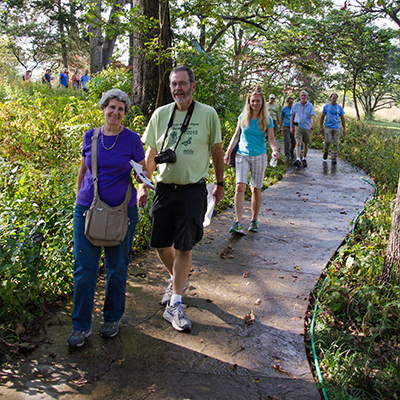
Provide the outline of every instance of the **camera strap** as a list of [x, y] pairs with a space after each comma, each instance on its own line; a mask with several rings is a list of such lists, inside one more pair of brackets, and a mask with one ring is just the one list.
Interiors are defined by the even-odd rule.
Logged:
[[[182, 136], [186, 131], [190, 122], [191, 116], [192, 116], [195, 104], [195, 103], [194, 99], [190, 105], [184, 120], [181, 127], [181, 133], [175, 146], [174, 151], [176, 151], [176, 149], [180, 141]], [[175, 105], [169, 121], [168, 126], [166, 132], [164, 136], [163, 142], [161, 147], [161, 151], [163, 150], [166, 139], [168, 135], [169, 129], [172, 127], [174, 116], [175, 111], [177, 107]]]

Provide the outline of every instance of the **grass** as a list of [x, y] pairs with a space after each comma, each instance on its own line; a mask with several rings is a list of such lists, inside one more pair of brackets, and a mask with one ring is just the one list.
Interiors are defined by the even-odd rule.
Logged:
[[348, 118], [348, 135], [341, 140], [340, 152], [342, 157], [366, 171], [379, 186], [379, 196], [369, 203], [347, 241], [338, 251], [325, 270], [323, 280], [316, 289], [315, 293], [319, 299], [319, 303], [315, 332], [316, 348], [324, 381], [324, 388], [330, 400], [356, 399], [381, 400], [395, 400], [400, 398], [400, 287], [388, 281], [384, 284], [380, 281], [390, 229], [399, 175], [400, 138], [390, 130], [382, 130], [371, 124], [356, 121]]

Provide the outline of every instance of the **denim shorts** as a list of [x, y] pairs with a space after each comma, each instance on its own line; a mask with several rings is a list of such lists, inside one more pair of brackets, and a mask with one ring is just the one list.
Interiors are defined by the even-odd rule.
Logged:
[[160, 182], [157, 185], [152, 205], [150, 211], [150, 216], [152, 223], [152, 229], [150, 239], [150, 246], [156, 248], [163, 248], [173, 246], [178, 250], [183, 251], [188, 251], [192, 249], [194, 245], [202, 239], [204, 218], [207, 208], [207, 193], [205, 181], [201, 181], [200, 183], [185, 185], [164, 184]]

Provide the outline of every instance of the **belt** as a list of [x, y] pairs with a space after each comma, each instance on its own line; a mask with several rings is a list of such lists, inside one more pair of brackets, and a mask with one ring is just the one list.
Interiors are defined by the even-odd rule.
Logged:
[[161, 185], [169, 188], [176, 189], [184, 188], [201, 184], [205, 183], [205, 181], [206, 180], [202, 179], [198, 181], [199, 182], [182, 185], [177, 184], [169, 183], [158, 182], [156, 186]]

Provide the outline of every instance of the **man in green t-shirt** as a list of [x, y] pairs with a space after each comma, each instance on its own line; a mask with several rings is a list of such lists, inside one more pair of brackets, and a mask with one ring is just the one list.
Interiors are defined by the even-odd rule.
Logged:
[[[223, 173], [224, 169], [221, 141], [220, 120], [215, 110], [211, 107], [193, 100], [192, 95], [196, 88], [195, 74], [189, 68], [182, 66], [173, 69], [170, 75], [170, 90], [175, 102], [159, 108], [153, 114], [144, 133], [142, 140], [148, 147], [146, 153], [146, 166], [151, 175], [157, 166], [158, 172], [156, 189], [150, 212], [152, 226], [150, 246], [155, 248], [158, 256], [170, 273], [170, 282], [161, 301], [166, 307], [163, 317], [178, 331], [190, 331], [192, 322], [185, 314], [182, 305], [182, 295], [189, 285], [187, 280], [192, 264], [192, 247], [201, 240], [203, 233], [203, 223], [207, 205], [207, 193], [205, 181], [208, 175], [208, 169], [211, 155], [216, 181], [213, 196], [217, 204], [224, 195]], [[147, 188], [141, 183], [138, 193], [138, 204], [143, 204], [147, 196]]]
[[273, 121], [274, 125], [274, 132], [275, 138], [279, 125], [279, 118], [278, 107], [276, 103], [275, 105], [275, 96], [276, 95], [272, 94], [270, 95], [269, 96], [269, 101], [267, 104], [267, 106], [269, 114]]

